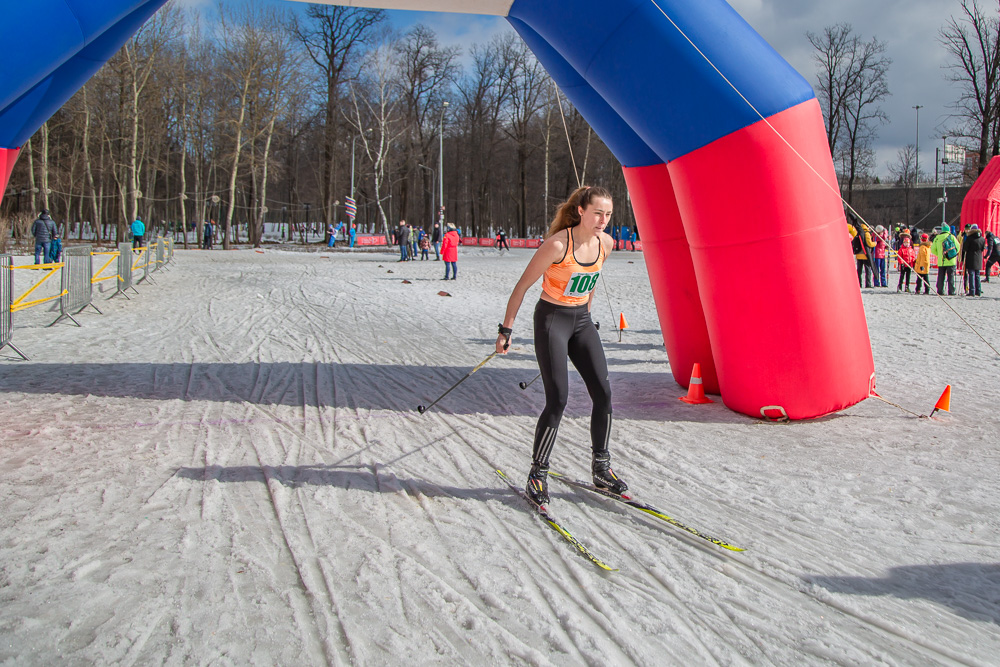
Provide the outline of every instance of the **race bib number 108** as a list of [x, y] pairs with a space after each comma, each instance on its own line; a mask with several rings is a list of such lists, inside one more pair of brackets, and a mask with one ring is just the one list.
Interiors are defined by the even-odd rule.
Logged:
[[571, 276], [564, 291], [564, 296], [577, 297], [583, 297], [589, 295], [596, 286], [601, 272], [575, 272]]

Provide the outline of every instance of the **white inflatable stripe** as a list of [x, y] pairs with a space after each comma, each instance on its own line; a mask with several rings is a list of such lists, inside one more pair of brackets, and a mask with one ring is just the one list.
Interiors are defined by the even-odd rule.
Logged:
[[353, 7], [376, 8], [398, 10], [433, 11], [438, 12], [507, 16], [514, 0], [292, 0], [296, 1]]

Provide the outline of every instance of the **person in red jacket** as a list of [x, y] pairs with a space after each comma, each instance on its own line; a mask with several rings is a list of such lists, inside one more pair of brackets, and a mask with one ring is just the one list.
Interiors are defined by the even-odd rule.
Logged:
[[443, 280], [449, 280], [449, 272], [451, 275], [451, 280], [457, 279], [457, 250], [460, 240], [458, 232], [455, 226], [449, 223], [447, 226], [447, 231], [444, 237], [441, 249], [441, 255], [445, 265], [446, 271]]
[[904, 286], [904, 276], [905, 278], [905, 291], [910, 292], [910, 285], [911, 271], [916, 261], [917, 253], [911, 242], [910, 234], [900, 235], [900, 246], [898, 250], [898, 256], [900, 261], [899, 270], [899, 281], [897, 287], [897, 292], [901, 292]]

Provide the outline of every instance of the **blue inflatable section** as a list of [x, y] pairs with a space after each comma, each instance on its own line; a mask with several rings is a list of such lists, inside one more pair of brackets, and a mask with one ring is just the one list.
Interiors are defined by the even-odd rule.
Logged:
[[41, 16], [45, 21], [45, 29], [40, 31], [21, 29], [6, 36], [8, 62], [16, 62], [21, 69], [5, 66], [0, 75], [0, 147], [7, 148], [19, 147], [54, 113], [164, 4], [166, 0], [147, 0], [143, 2], [101, 2], [53, 0], [42, 0], [40, 9], [39, 3], [9, 3], [0, 10], [4, 25], [36, 26]]
[[566, 61], [531, 28], [518, 19], [509, 19], [510, 23], [522, 38], [552, 78], [622, 164], [626, 167], [647, 166], [664, 162], [624, 121], [621, 117]]
[[[814, 98], [812, 87], [723, 0], [618, 0], [610, 4], [607, 0], [515, 0], [507, 17], [517, 27], [515, 20], [532, 27], [539, 40], [551, 46], [622, 118], [629, 127], [665, 161], [673, 160], [760, 120]], [[760, 115], [733, 89], [734, 85], [756, 109]], [[706, 57], [719, 68], [722, 76], [706, 61]]]

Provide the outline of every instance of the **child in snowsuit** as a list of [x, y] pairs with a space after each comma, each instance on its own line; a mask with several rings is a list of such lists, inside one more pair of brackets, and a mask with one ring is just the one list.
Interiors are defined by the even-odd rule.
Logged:
[[897, 287], [897, 292], [901, 292], [904, 285], [904, 277], [905, 279], [905, 291], [909, 293], [910, 287], [911, 271], [917, 256], [917, 251], [912, 246], [909, 234], [900, 235], [900, 247], [898, 248], [899, 264], [899, 281]]
[[915, 286], [915, 294], [920, 294], [921, 286], [924, 288], [924, 294], [929, 294], [930, 289], [929, 280], [931, 249], [931, 244], [928, 234], [921, 234], [921, 242], [916, 252], [916, 257], [914, 263], [914, 270], [917, 275]]

